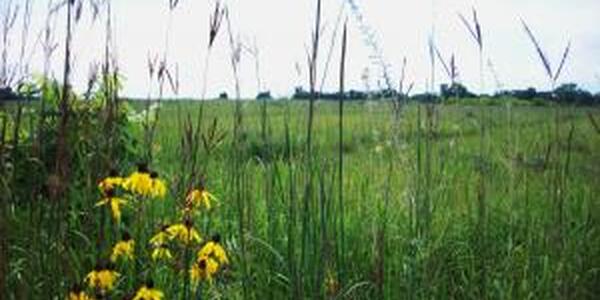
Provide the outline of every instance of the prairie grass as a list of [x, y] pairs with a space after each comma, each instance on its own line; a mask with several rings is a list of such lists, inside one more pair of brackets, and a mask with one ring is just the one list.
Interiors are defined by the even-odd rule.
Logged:
[[[432, 129], [426, 125], [423, 132], [414, 125], [420, 108], [415, 104], [407, 106], [401, 128], [404, 143], [397, 147], [393, 144], [388, 104], [369, 102], [344, 104], [343, 143], [339, 143], [339, 107], [334, 103], [316, 102], [318, 116], [314, 125], [315, 202], [309, 203], [312, 215], [306, 216], [305, 261], [301, 261], [303, 181], [305, 131], [307, 103], [279, 101], [269, 104], [269, 122], [272, 126], [265, 146], [261, 127], [262, 103], [243, 102], [244, 132], [236, 149], [230, 142], [236, 103], [210, 102], [204, 104], [204, 114], [219, 120], [218, 127], [226, 139], [207, 154], [201, 151], [201, 164], [212, 192], [220, 196], [221, 206], [210, 217], [210, 231], [221, 232], [232, 257], [232, 267], [215, 287], [226, 298], [312, 298], [316, 297], [385, 298], [478, 298], [480, 273], [477, 210], [476, 176], [478, 165], [479, 129], [474, 106], [439, 106], [444, 118]], [[596, 201], [599, 156], [594, 151], [600, 142], [587, 114], [598, 114], [595, 108], [575, 108], [569, 118], [577, 130], [562, 127], [564, 139], [559, 146], [569, 149], [569, 189], [564, 191], [563, 246], [549, 243], [544, 233], [553, 224], [554, 208], [547, 203], [552, 196], [547, 187], [552, 175], [544, 163], [548, 145], [554, 137], [547, 134], [553, 127], [552, 108], [521, 106], [513, 108], [513, 120], [510, 126], [502, 119], [490, 119], [491, 134], [488, 161], [486, 200], [488, 221], [486, 228], [486, 298], [560, 298], [565, 289], [575, 298], [592, 298], [597, 292], [600, 239], [596, 230], [600, 209]], [[65, 292], [69, 276], [49, 277], [48, 267], [62, 261], [52, 251], [55, 218], [41, 217], [53, 204], [40, 202], [32, 206], [10, 202], [3, 205], [4, 222], [12, 229], [6, 236], [9, 246], [8, 299], [24, 297], [35, 300], [48, 293], [58, 295]], [[90, 268], [98, 249], [94, 241], [97, 228], [83, 217], [97, 212], [88, 204], [97, 200], [92, 191], [73, 191], [69, 195], [71, 210], [66, 249], [73, 274], [84, 274]], [[177, 106], [181, 106], [195, 118], [197, 102], [164, 103], [157, 126], [154, 165], [166, 179], [182, 176], [180, 142], [172, 133], [178, 131]], [[428, 180], [431, 217], [427, 236], [414, 235], [415, 169], [411, 163], [420, 155], [415, 143], [424, 142], [427, 134], [431, 153]], [[510, 129], [520, 142], [509, 146], [504, 141]], [[341, 149], [343, 157], [343, 171], [338, 179], [336, 163]], [[485, 106], [489, 115], [502, 114], [502, 106]], [[159, 206], [153, 211], [158, 215], [167, 213], [174, 208]], [[231, 169], [231, 156], [238, 157], [240, 168]], [[245, 251], [241, 249], [241, 238], [246, 240]], [[239, 176], [239, 186], [233, 185], [235, 176]], [[134, 135], [143, 137], [141, 127]], [[173, 286], [163, 285], [168, 294]], [[333, 201], [343, 194], [343, 202]]]
[[[121, 100], [119, 75], [112, 57], [111, 17], [106, 19], [105, 57], [100, 81], [93, 73], [84, 101], [70, 89], [72, 30], [76, 27], [83, 1], [65, 1], [64, 86], [51, 79], [39, 83], [40, 103], [1, 103], [0, 128], [0, 299], [62, 299], [95, 270], [104, 266], [114, 244], [135, 237], [137, 258], [119, 267], [122, 274], [111, 295], [98, 295], [97, 299], [130, 298], [139, 286], [160, 288], [166, 299], [435, 299], [439, 298], [476, 299], [594, 299], [600, 292], [600, 207], [598, 200], [600, 171], [598, 107], [575, 107], [539, 106], [513, 99], [447, 99], [441, 103], [409, 103], [407, 97], [413, 85], [405, 82], [406, 58], [403, 63], [399, 98], [379, 101], [349, 102], [344, 99], [348, 31], [345, 24], [342, 33], [338, 102], [320, 101], [317, 97], [321, 39], [321, 1], [317, 1], [307, 60], [311, 98], [307, 101], [245, 101], [240, 98], [239, 65], [244, 46], [234, 32], [227, 8], [217, 1], [210, 17], [208, 47], [204, 68], [202, 94], [206, 95], [211, 51], [222, 22], [226, 21], [232, 70], [236, 85], [236, 101], [161, 101], [166, 83], [177, 94], [179, 80], [168, 63], [169, 30], [162, 59], [149, 58], [149, 82], [160, 87], [156, 109], [151, 109], [152, 92], [146, 102]], [[115, 210], [98, 209], [98, 200], [111, 198], [113, 191], [98, 190], [98, 184], [113, 168], [128, 173], [138, 164], [139, 172], [168, 182], [163, 201], [138, 201], [133, 208], [123, 208], [122, 223], [115, 223]], [[172, 228], [196, 228], [206, 239], [197, 245], [185, 241], [171, 249], [179, 256], [170, 264], [159, 264], [148, 259], [159, 245], [149, 243], [150, 236]], [[199, 272], [210, 264], [206, 257], [193, 258], [196, 251], [206, 247], [209, 240], [223, 246], [231, 261], [196, 286]], [[436, 56], [453, 84], [458, 77], [454, 55], [447, 64], [435, 44], [433, 31], [430, 40], [431, 70], [430, 93], [435, 86]], [[369, 26], [361, 21], [359, 27], [377, 59], [386, 86], [391, 89], [390, 70]], [[215, 209], [195, 215], [188, 211], [194, 188], [217, 195]], [[553, 89], [571, 49], [567, 46], [558, 68], [554, 71], [529, 27], [522, 22], [540, 57]], [[471, 22], [459, 15], [479, 49], [481, 87], [483, 91], [483, 38], [476, 9]], [[54, 44], [49, 14], [44, 39], [44, 53], [49, 64]], [[356, 19], [364, 19], [355, 1], [346, 1]], [[170, 21], [180, 1], [172, 0], [168, 2]], [[148, 163], [160, 176], [143, 171]], [[259, 89], [258, 52], [255, 46], [257, 80]], [[124, 193], [127, 202], [137, 197]], [[329, 48], [334, 51], [336, 32]], [[85, 289], [102, 293], [96, 286]], [[106, 15], [111, 16], [109, 0]]]

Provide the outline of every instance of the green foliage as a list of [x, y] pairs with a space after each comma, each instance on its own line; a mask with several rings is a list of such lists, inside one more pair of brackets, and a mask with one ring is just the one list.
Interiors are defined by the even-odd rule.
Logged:
[[[592, 299], [599, 293], [600, 237], [596, 229], [600, 218], [600, 206], [596, 203], [599, 156], [594, 152], [600, 142], [586, 115], [599, 113], [594, 108], [571, 108], [563, 121], [576, 128], [569, 139], [569, 125], [559, 128], [563, 140], [554, 141], [548, 133], [553, 128], [554, 116], [551, 108], [532, 106], [530, 102], [509, 98], [450, 101], [426, 117], [426, 110], [416, 104], [407, 106], [399, 127], [392, 126], [391, 102], [356, 102], [348, 104], [344, 113], [343, 171], [344, 211], [337, 202], [337, 105], [325, 102], [317, 103], [314, 130], [314, 167], [306, 167], [304, 153], [307, 103], [292, 101], [269, 101], [267, 119], [262, 122], [262, 103], [244, 103], [240, 148], [234, 147], [232, 131], [235, 103], [228, 101], [202, 103], [202, 118], [197, 103], [188, 102], [168, 103], [161, 106], [152, 166], [172, 183], [188, 176], [182, 154], [182, 110], [205, 131], [218, 119], [219, 147], [197, 154], [204, 182], [219, 199], [218, 209], [198, 225], [201, 232], [219, 232], [231, 257], [231, 267], [205, 292], [205, 297], [241, 299], [246, 285], [249, 299], [310, 299], [314, 298], [389, 299], [415, 298], [502, 299]], [[101, 131], [105, 104], [93, 109], [94, 97], [73, 106], [83, 117], [74, 117], [71, 138], [76, 151], [72, 166], [79, 171], [73, 176], [68, 211], [61, 219], [53, 217], [53, 204], [44, 203], [14, 208], [8, 216], [10, 249], [9, 300], [21, 293], [31, 300], [64, 293], [92, 268], [100, 253], [97, 239], [104, 215], [92, 207], [98, 199], [95, 162], [106, 157]], [[143, 138], [141, 127], [128, 123], [126, 115], [139, 103], [122, 104], [119, 127], [123, 132], [120, 141], [131, 150], [116, 151], [112, 159], [120, 170], [128, 170], [137, 162], [135, 140]], [[559, 161], [570, 160], [562, 196], [565, 200], [563, 227], [555, 223], [556, 209], [549, 200], [555, 147], [563, 148]], [[143, 265], [154, 277], [167, 296], [180, 295], [180, 282], [162, 276], [164, 269]], [[428, 234], [417, 234], [415, 202], [427, 196], [430, 202]], [[481, 156], [478, 110], [471, 105], [479, 105], [490, 118], [486, 124], [488, 151]], [[477, 178], [485, 175], [487, 215], [483, 222], [479, 220]], [[175, 213], [178, 207], [154, 205], [152, 222]], [[29, 182], [14, 186], [21, 193], [45, 178], [37, 176]], [[142, 213], [130, 212], [124, 218], [149, 217], [149, 210]], [[424, 173], [425, 157], [429, 157], [429, 174]], [[44, 128], [52, 132], [52, 121], [49, 117]], [[141, 231], [151, 235], [156, 229], [148, 226]], [[309, 189], [307, 172], [314, 172]], [[343, 212], [345, 220], [342, 231], [339, 218]], [[59, 97], [59, 87], [50, 92]]]
[[[7, 196], [6, 200], [15, 205], [24, 206], [45, 199], [52, 190], [54, 182], [53, 175], [60, 122], [63, 116], [59, 109], [59, 103], [62, 96], [62, 88], [57, 81], [43, 78], [35, 78], [34, 80], [21, 86], [20, 93], [38, 101], [20, 102], [11, 104], [11, 112], [6, 114], [12, 118], [14, 124], [16, 116], [20, 116], [19, 125], [23, 133], [18, 145], [11, 145], [9, 140], [3, 140], [2, 153], [5, 157], [2, 175], [9, 182], [2, 191]], [[91, 100], [84, 100], [74, 94], [69, 95], [69, 119], [66, 138], [67, 148], [71, 155], [70, 159], [72, 187], [90, 186], [89, 169], [99, 171], [99, 162], [104, 161], [107, 152], [105, 131], [107, 100], [103, 97], [104, 93], [97, 92]], [[115, 151], [119, 157], [127, 158], [129, 150], [124, 150], [134, 141], [129, 134], [125, 107], [116, 113], [114, 123], [117, 129], [110, 133], [116, 133], [118, 146]], [[105, 84], [99, 84], [98, 90], [104, 89]]]
[[454, 97], [455, 98], [475, 98], [475, 95], [468, 90], [467, 87], [460, 83], [453, 83], [450, 85], [446, 84], [442, 84], [440, 87], [440, 91], [441, 97], [446, 99]]
[[518, 99], [518, 98], [505, 97], [497, 98], [498, 97], [490, 98], [455, 98], [451, 96], [444, 101], [445, 104], [453, 105], [472, 106], [502, 106], [506, 105], [517, 106], [530, 106], [534, 105], [538, 106], [543, 105], [547, 105], [547, 103], [533, 100], [531, 101]]

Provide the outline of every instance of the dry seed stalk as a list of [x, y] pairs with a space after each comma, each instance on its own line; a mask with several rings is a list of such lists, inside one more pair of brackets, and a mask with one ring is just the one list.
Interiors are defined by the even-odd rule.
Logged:
[[[327, 78], [330, 62], [333, 55], [334, 49], [339, 27], [341, 22], [345, 6], [345, 2], [341, 2], [340, 7], [337, 18], [335, 27], [332, 35], [327, 57], [325, 64], [323, 73], [320, 84], [319, 89], [320, 95], [323, 91], [324, 85]], [[345, 23], [344, 26], [348, 24]]]
[[[209, 38], [208, 42], [207, 53], [205, 57], [205, 62], [203, 74], [202, 97], [201, 101], [206, 99], [207, 82], [208, 77], [210, 57], [212, 50], [213, 45], [219, 32], [221, 25], [226, 13], [226, 8], [222, 6], [220, 1], [217, 0], [215, 6], [213, 13], [209, 17]], [[201, 104], [200, 108], [201, 110], [203, 106]]]
[[561, 57], [561, 60], [558, 68], [554, 72], [551, 63], [537, 39], [532, 31], [525, 21], [521, 18], [521, 22], [529, 38], [533, 44], [540, 59], [552, 88], [554, 90], [557, 81], [563, 69], [569, 54], [571, 46], [571, 42], [569, 41]]

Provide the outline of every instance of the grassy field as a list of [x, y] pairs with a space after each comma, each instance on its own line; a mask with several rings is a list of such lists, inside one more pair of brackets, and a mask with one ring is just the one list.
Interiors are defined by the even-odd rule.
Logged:
[[[267, 104], [243, 101], [239, 108], [240, 122], [235, 123], [236, 105], [232, 102], [162, 102], [154, 139], [144, 139], [148, 131], [133, 123], [127, 125], [133, 156], [114, 158], [113, 166], [124, 176], [134, 171], [136, 163], [145, 159], [169, 187], [165, 199], [124, 208], [121, 224], [113, 224], [108, 210], [94, 206], [101, 197], [96, 185], [105, 175], [90, 167], [96, 160], [81, 158], [86, 167], [74, 165], [66, 200], [55, 203], [42, 196], [22, 199], [12, 194], [3, 206], [2, 232], [8, 243], [4, 280], [8, 283], [5, 299], [61, 299], [74, 283], [81, 283], [97, 263], [110, 255], [110, 248], [125, 229], [134, 235], [136, 246], [134, 262], [115, 266], [121, 275], [116, 287], [105, 299], [122, 299], [148, 278], [165, 293], [165, 299], [316, 299], [592, 299], [600, 295], [600, 204], [597, 196], [600, 192], [600, 135], [589, 118], [600, 115], [598, 108], [574, 107], [427, 105], [411, 104], [405, 107], [399, 119], [395, 119], [389, 102], [351, 102], [344, 107], [343, 140], [340, 144], [338, 103], [317, 101], [312, 146], [307, 150], [307, 102], [272, 101]], [[159, 264], [151, 261], [148, 240], [164, 224], [177, 223], [187, 190], [199, 182], [218, 199], [211, 210], [193, 216], [194, 225], [206, 241], [218, 233], [231, 262], [221, 266], [212, 283], [202, 282], [195, 290], [190, 287], [188, 272], [191, 256], [201, 244], [173, 248], [174, 262]], [[143, 106], [135, 102], [131, 106], [139, 110]]]

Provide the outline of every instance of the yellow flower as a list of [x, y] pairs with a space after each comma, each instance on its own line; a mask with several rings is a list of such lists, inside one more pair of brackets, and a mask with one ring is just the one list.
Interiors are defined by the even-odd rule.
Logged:
[[191, 222], [188, 221], [184, 224], [177, 224], [169, 226], [166, 230], [170, 237], [170, 239], [176, 239], [180, 241], [185, 244], [190, 244], [188, 243], [194, 242], [199, 243], [201, 240], [199, 233], [193, 228]]
[[197, 208], [203, 207], [207, 210], [210, 210], [212, 206], [211, 202], [219, 200], [215, 196], [210, 193], [205, 189], [201, 187], [202, 188], [192, 190], [186, 198], [186, 202], [187, 206], [193, 206]]
[[198, 251], [197, 256], [200, 257], [209, 257], [214, 258], [221, 264], [228, 264], [229, 262], [227, 255], [223, 247], [219, 244], [218, 237], [213, 238], [213, 241], [208, 242]]
[[144, 172], [136, 171], [126, 178], [123, 183], [123, 187], [128, 191], [145, 197], [153, 195], [153, 181], [149, 173]]
[[209, 257], [199, 257], [197, 261], [193, 264], [190, 270], [190, 277], [193, 283], [196, 284], [200, 281], [205, 280], [212, 284], [213, 275], [218, 271], [219, 266], [217, 262], [213, 259]]
[[85, 282], [87, 282], [88, 286], [93, 289], [99, 289], [104, 292], [112, 290], [116, 281], [120, 274], [113, 270], [100, 268], [96, 268], [96, 270], [91, 271], [85, 278]]
[[170, 251], [166, 246], [162, 245], [155, 248], [154, 248], [151, 256], [154, 261], [160, 260], [161, 259], [168, 260], [172, 259], [172, 255]]
[[158, 173], [153, 171], [150, 175], [150, 177], [152, 181], [152, 188], [151, 195], [156, 198], [164, 198], [166, 194], [166, 185], [164, 181], [164, 180], [158, 178]]
[[157, 289], [153, 288], [151, 284], [142, 286], [138, 291], [137, 291], [135, 296], [134, 296], [133, 300], [159, 300], [163, 299], [164, 295], [163, 292]]
[[122, 186], [128, 191], [139, 195], [145, 197], [164, 198], [166, 194], [166, 184], [163, 180], [158, 178], [158, 172], [150, 172], [147, 166], [143, 164], [138, 166], [138, 170], [130, 175], [130, 176], [123, 181]]
[[108, 177], [104, 179], [98, 184], [98, 187], [102, 195], [106, 196], [109, 191], [113, 190], [119, 186], [121, 186], [124, 180], [123, 178], [119, 177]]
[[134, 240], [130, 238], [128, 234], [126, 234], [123, 240], [116, 243], [113, 249], [110, 259], [112, 262], [116, 262], [119, 258], [123, 257], [124, 259], [129, 260], [134, 258], [134, 254], [135, 242]]
[[166, 225], [161, 228], [161, 229], [158, 233], [153, 236], [149, 241], [152, 246], [157, 247], [165, 244], [169, 238], [169, 236], [167, 230], [170, 227]]
[[113, 218], [118, 222], [120, 221], [121, 215], [121, 206], [127, 204], [127, 201], [123, 199], [118, 197], [114, 197], [114, 191], [110, 189], [107, 193], [106, 197], [97, 203], [96, 202], [96, 207], [102, 206], [105, 205], [109, 206], [111, 210]]
[[83, 291], [76, 290], [78, 291], [73, 291], [69, 292], [68, 297], [67, 295], [67, 300], [93, 300], [93, 298], [89, 296]]

